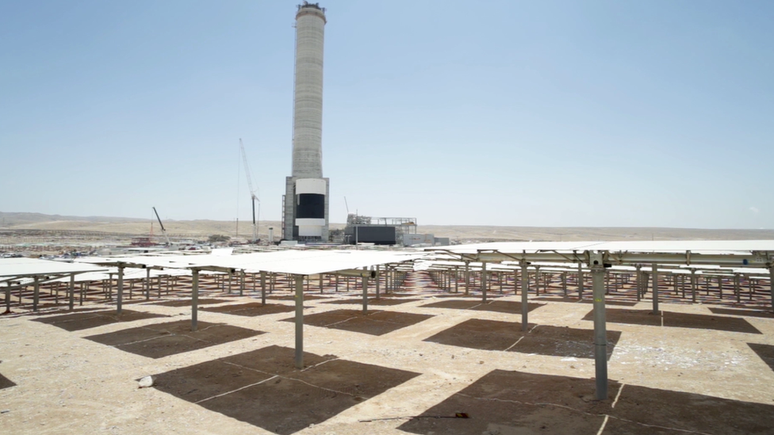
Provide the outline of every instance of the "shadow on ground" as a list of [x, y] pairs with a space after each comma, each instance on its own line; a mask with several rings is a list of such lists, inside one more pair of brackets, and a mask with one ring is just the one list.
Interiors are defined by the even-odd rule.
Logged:
[[[180, 300], [174, 300], [158, 302], [151, 304], [156, 305], [172, 307], [188, 307], [192, 306], [191, 299], [184, 299]], [[226, 299], [207, 298], [203, 298], [197, 300], [198, 305], [203, 305], [216, 304], [228, 302], [230, 301]]]
[[87, 312], [59, 315], [36, 319], [35, 321], [59, 327], [68, 331], [76, 331], [121, 322], [128, 322], [152, 318], [169, 317], [164, 315], [127, 310], [122, 310], [121, 315], [112, 310], [108, 311]]
[[720, 308], [714, 307], [709, 307], [710, 311], [715, 314], [731, 315], [740, 316], [758, 317], [765, 318], [774, 318], [774, 313], [767, 311], [759, 310], [737, 309]]
[[290, 312], [295, 310], [294, 306], [277, 304], [269, 304], [263, 305], [257, 302], [251, 303], [202, 308], [199, 310], [236, 315], [253, 317], [256, 316], [280, 313]]
[[[594, 358], [594, 331], [590, 330], [546, 325], [539, 325], [529, 324], [529, 329], [526, 333], [521, 330], [522, 323], [475, 319], [471, 319], [452, 327], [424, 340], [441, 344], [484, 350], [509, 351], [522, 353], [564, 357], [587, 358]], [[607, 331], [608, 344], [607, 353], [609, 359], [621, 335], [621, 331]]]
[[[267, 295], [267, 299], [282, 300], [295, 300], [295, 294], [291, 294], [289, 295]], [[304, 300], [310, 300], [323, 299], [327, 297], [323, 296], [319, 296], [314, 294], [306, 293], [304, 295]]]
[[263, 334], [264, 332], [223, 324], [216, 324], [205, 322], [198, 322], [198, 328], [196, 332], [191, 331], [191, 322], [187, 320], [150, 325], [97, 335], [89, 336], [85, 338], [95, 342], [115, 347], [124, 351], [152, 358], [159, 358], [208, 347]]
[[747, 343], [750, 348], [774, 371], [774, 345], [770, 345], [753, 343]]
[[10, 388], [11, 387], [16, 386], [16, 384], [1, 374], [0, 375], [0, 389]]
[[[464, 309], [487, 311], [506, 313], [521, 314], [522, 302], [510, 301], [503, 301], [499, 300], [483, 302], [480, 300], [449, 300], [447, 301], [441, 301], [422, 305], [422, 307], [437, 308]], [[539, 303], [528, 303], [528, 309], [530, 312], [546, 304]]]
[[359, 403], [382, 393], [419, 375], [416, 373], [338, 359], [333, 355], [320, 356], [304, 352], [305, 370], [299, 370], [294, 367], [294, 349], [271, 346], [265, 348], [179, 369], [154, 376], [154, 388], [208, 409], [282, 435], [291, 434], [314, 424], [318, 424]]
[[[699, 329], [705, 329], [756, 334], [763, 334], [745, 319], [700, 314], [680, 313], [663, 311], [659, 314], [654, 314], [649, 310], [636, 310], [606, 309], [607, 322], [614, 323], [656, 326], [662, 326], [662, 321], [664, 327], [677, 327]], [[593, 310], [585, 315], [583, 320], [593, 321]]]
[[[722, 435], [731, 434], [769, 433], [774, 424], [774, 406], [718, 398], [709, 396], [619, 384], [611, 380], [608, 389], [608, 400], [594, 401], [596, 380], [495, 370], [449, 398], [401, 425], [398, 429], [412, 433], [465, 434], [497, 433], [504, 434], [632, 434], [636, 435], [701, 433]], [[453, 418], [458, 413], [466, 413], [470, 418]]]
[[[593, 299], [584, 299], [578, 300], [577, 298], [567, 297], [558, 297], [546, 296], [548, 297], [539, 296], [535, 300], [546, 301], [568, 303], [572, 303], [593, 304]], [[631, 307], [636, 306], [638, 302], [627, 301], [611, 299], [606, 299], [604, 304], [611, 306], [626, 306]]]
[[[368, 305], [383, 306], [391, 306], [416, 301], [420, 299], [400, 298], [380, 297], [382, 298], [376, 299], [372, 298], [368, 300]], [[347, 299], [337, 299], [328, 301], [322, 303], [329, 304], [358, 304], [362, 305], [362, 298], [349, 298]]]
[[[391, 311], [369, 311], [365, 313], [359, 310], [335, 310], [312, 315], [304, 316], [304, 324], [380, 336], [408, 326], [413, 325], [432, 317], [432, 315], [415, 314]], [[294, 317], [283, 321], [294, 322]]]

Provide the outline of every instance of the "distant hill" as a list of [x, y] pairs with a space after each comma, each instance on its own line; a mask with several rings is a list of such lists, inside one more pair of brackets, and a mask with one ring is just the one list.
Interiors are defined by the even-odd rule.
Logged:
[[[419, 225], [416, 232], [433, 234], [437, 237], [447, 237], [459, 243], [482, 241], [526, 241], [531, 240], [562, 241], [595, 240], [742, 240], [758, 239], [774, 240], [774, 230], [712, 229], [625, 227], [531, 227], [509, 226], [433, 225]], [[7, 212], [0, 212], [0, 230], [87, 231], [133, 235], [149, 235], [152, 229], [157, 236], [161, 233], [157, 221], [149, 219], [110, 217], [86, 217]], [[237, 229], [236, 221], [188, 220], [165, 220], [164, 224], [170, 236], [203, 236], [215, 234], [244, 237], [249, 237], [252, 232], [252, 224], [247, 221], [240, 221]], [[267, 235], [269, 227], [273, 227], [275, 236], [280, 237], [282, 224], [278, 221], [260, 221], [259, 234]], [[330, 228], [343, 228], [343, 224], [332, 223]]]

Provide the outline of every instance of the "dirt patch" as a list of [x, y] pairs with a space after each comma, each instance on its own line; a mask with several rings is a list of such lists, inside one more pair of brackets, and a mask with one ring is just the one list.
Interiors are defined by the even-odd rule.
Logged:
[[[419, 299], [397, 299], [391, 298], [384, 297], [377, 299], [368, 299], [368, 305], [383, 306], [391, 306], [421, 300]], [[362, 304], [362, 299], [353, 298], [351, 299], [338, 299], [330, 301], [324, 302], [322, 303], [331, 304]]]
[[230, 305], [215, 307], [201, 308], [201, 310], [236, 315], [253, 317], [256, 316], [280, 313], [295, 311], [295, 307], [289, 305], [273, 304], [268, 304], [264, 305], [260, 303], [245, 303], [247, 304]]
[[159, 314], [148, 313], [129, 310], [123, 310], [120, 315], [113, 311], [99, 311], [70, 314], [35, 319], [35, 321], [55, 326], [71, 332], [121, 322], [128, 322], [150, 318], [169, 317]]
[[750, 348], [774, 371], [774, 345], [770, 345], [753, 343], [747, 343]]
[[[355, 310], [336, 310], [327, 312], [305, 316], [304, 323], [309, 325], [342, 330], [380, 336], [420, 322], [434, 316], [428, 315], [386, 311], [370, 311], [366, 313]], [[294, 317], [283, 321], [294, 322]]]
[[[593, 330], [545, 325], [539, 325], [532, 329], [510, 350], [515, 352], [563, 357], [586, 358], [593, 359], [595, 355], [594, 334]], [[606, 334], [607, 342], [606, 353], [609, 360], [621, 335], [621, 331], [607, 330]]]
[[[156, 305], [172, 307], [190, 307], [192, 304], [190, 297], [189, 299], [179, 300], [165, 301], [153, 303], [153, 305]], [[216, 304], [228, 302], [230, 301], [226, 299], [204, 298], [197, 301], [198, 305], [205, 305]]]
[[[744, 319], [731, 317], [723, 317], [700, 314], [684, 313], [661, 311], [661, 313], [655, 314], [648, 310], [628, 310], [606, 309], [606, 322], [641, 325], [705, 329], [756, 334], [762, 334], [759, 330]], [[593, 321], [593, 310], [585, 315], [583, 320]]]
[[155, 388], [214, 411], [279, 434], [291, 434], [314, 424], [318, 424], [348, 408], [409, 380], [419, 375], [416, 373], [338, 359], [333, 356], [321, 356], [305, 353], [303, 358], [310, 366], [304, 370], [291, 369], [286, 362], [294, 359], [294, 349], [272, 346], [254, 351], [187, 367], [155, 376]]
[[103, 334], [85, 337], [87, 339], [135, 354], [152, 358], [159, 358], [208, 347], [263, 334], [264, 332], [223, 324], [216, 324], [205, 322], [198, 322], [198, 331], [191, 331], [191, 322], [186, 320], [181, 321], [151, 325]]

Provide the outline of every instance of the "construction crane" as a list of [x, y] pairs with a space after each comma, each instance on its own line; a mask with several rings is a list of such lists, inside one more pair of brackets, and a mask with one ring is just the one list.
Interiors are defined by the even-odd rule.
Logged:
[[153, 209], [161, 228], [161, 230], [166, 240], [166, 245], [170, 247], [171, 244], [164, 226], [154, 205]]
[[251, 197], [252, 209], [252, 227], [253, 231], [252, 236], [252, 242], [257, 243], [258, 239], [257, 235], [258, 231], [258, 224], [256, 218], [256, 201], [258, 204], [258, 216], [260, 212], [260, 201], [256, 194], [252, 183], [250, 171], [245, 149], [240, 137], [240, 147], [245, 169], [245, 173]]

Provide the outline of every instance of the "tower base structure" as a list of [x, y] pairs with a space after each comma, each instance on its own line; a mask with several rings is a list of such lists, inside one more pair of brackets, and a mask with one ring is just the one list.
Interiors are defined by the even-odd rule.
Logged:
[[286, 193], [284, 197], [283, 212], [283, 240], [289, 240], [315, 242], [327, 242], [329, 238], [329, 178], [310, 178], [286, 177]]

